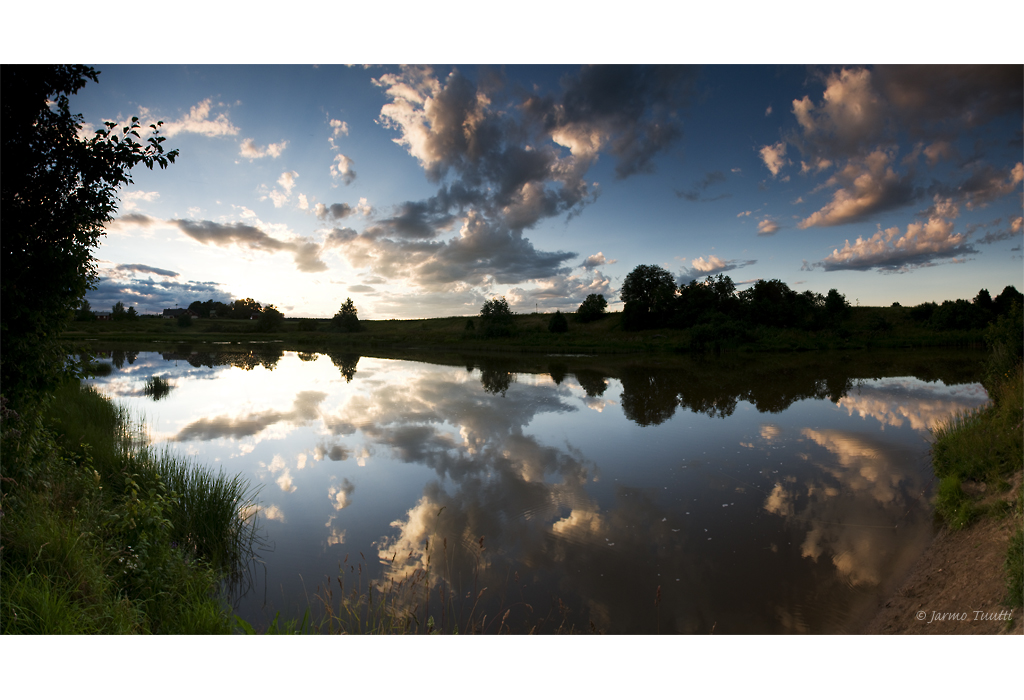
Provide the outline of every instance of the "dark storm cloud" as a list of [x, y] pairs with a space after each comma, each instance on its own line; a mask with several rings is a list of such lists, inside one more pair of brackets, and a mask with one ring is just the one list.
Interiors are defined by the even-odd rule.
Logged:
[[875, 67], [874, 73], [879, 89], [899, 117], [902, 125], [913, 133], [945, 126], [974, 128], [1004, 114], [1021, 114], [1024, 110], [1024, 65], [901, 65]]
[[319, 257], [321, 246], [307, 239], [295, 238], [286, 242], [273, 237], [256, 227], [241, 223], [220, 224], [210, 221], [198, 221], [175, 219], [168, 222], [193, 239], [205, 244], [221, 247], [237, 246], [253, 250], [275, 252], [283, 251], [292, 253], [297, 268], [303, 272], [320, 272], [328, 269]]
[[600, 65], [583, 67], [576, 75], [567, 76], [562, 82], [564, 93], [560, 104], [543, 116], [549, 133], [561, 130], [584, 130], [608, 140], [610, 151], [617, 157], [616, 175], [622, 179], [638, 172], [651, 172], [653, 156], [667, 148], [682, 135], [678, 112], [687, 105], [692, 94], [697, 74], [693, 67], [677, 66]]
[[675, 190], [676, 196], [693, 202], [704, 201], [704, 202], [715, 201], [725, 198], [731, 197], [731, 194], [725, 193], [712, 197], [703, 197], [703, 193], [711, 186], [726, 181], [727, 177], [720, 171], [713, 171], [706, 174], [704, 178], [694, 184], [693, 188], [687, 191], [681, 190]]

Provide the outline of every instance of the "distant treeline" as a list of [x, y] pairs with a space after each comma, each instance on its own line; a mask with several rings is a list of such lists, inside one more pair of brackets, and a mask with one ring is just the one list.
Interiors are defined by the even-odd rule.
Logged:
[[[797, 292], [780, 280], [759, 280], [747, 289], [737, 292], [735, 283], [726, 275], [710, 276], [704, 280], [677, 287], [670, 272], [658, 266], [640, 265], [627, 276], [621, 291], [624, 308], [624, 327], [628, 330], [663, 328], [690, 329], [702, 326], [715, 330], [716, 335], [729, 334], [742, 335], [745, 328], [763, 326], [814, 331], [840, 328], [852, 311], [845, 295], [832, 288], [825, 296], [811, 291]], [[983, 288], [971, 302], [961, 299], [940, 304], [929, 302], [908, 309], [910, 318], [937, 330], [965, 330], [984, 329], [997, 318], [1009, 312], [1014, 303], [1024, 304], [1024, 297], [1014, 286], [1007, 286], [995, 299]]]

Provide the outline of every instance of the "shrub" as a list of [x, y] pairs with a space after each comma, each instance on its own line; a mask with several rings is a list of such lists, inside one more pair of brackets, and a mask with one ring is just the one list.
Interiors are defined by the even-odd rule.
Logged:
[[504, 297], [490, 299], [484, 303], [480, 312], [482, 330], [486, 337], [510, 336], [512, 332], [513, 316], [509, 304]]
[[566, 318], [560, 311], [556, 311], [556, 312], [549, 322], [548, 327], [549, 332], [556, 333], [564, 333], [568, 331], [568, 324]]
[[592, 321], [600, 319], [604, 314], [607, 307], [607, 302], [603, 295], [599, 294], [590, 294], [580, 306], [576, 313], [576, 320], [582, 323], [588, 323]]
[[347, 298], [340, 308], [338, 313], [331, 319], [331, 326], [332, 330], [344, 332], [357, 332], [361, 330], [361, 326], [358, 319], [357, 310], [351, 298]]

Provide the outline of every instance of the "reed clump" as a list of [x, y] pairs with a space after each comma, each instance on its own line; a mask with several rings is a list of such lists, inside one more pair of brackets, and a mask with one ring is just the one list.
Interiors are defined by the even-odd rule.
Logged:
[[0, 498], [2, 555], [0, 562], [0, 626], [4, 633], [230, 633], [233, 626], [222, 583], [237, 577], [254, 555], [250, 547], [258, 542], [254, 492], [241, 480], [214, 474], [166, 453], [156, 453], [147, 443], [141, 423], [132, 420], [127, 410], [74, 381], [59, 388], [52, 398], [30, 415], [21, 415], [3, 404], [0, 416], [3, 456]]

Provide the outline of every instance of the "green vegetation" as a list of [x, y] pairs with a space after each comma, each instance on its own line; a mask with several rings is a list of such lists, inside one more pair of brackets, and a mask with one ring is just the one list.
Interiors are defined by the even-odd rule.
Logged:
[[[1022, 550], [1024, 539], [1024, 516], [1022, 512], [1022, 488], [1019, 477], [1024, 467], [1024, 348], [1024, 316], [1018, 299], [1010, 300], [1008, 311], [993, 322], [985, 332], [991, 355], [984, 383], [992, 401], [990, 405], [978, 411], [957, 415], [934, 430], [935, 442], [932, 449], [932, 462], [936, 476], [940, 479], [936, 501], [936, 512], [952, 530], [962, 529], [982, 516], [1004, 517], [1011, 513], [1016, 522], [1005, 564], [1010, 605], [1022, 605], [1024, 566]], [[1015, 506], [1001, 497], [993, 501], [989, 495], [1005, 493], [1010, 488], [1009, 477], [1018, 476]]]
[[164, 152], [158, 124], [150, 125], [148, 139], [139, 133], [143, 126], [136, 117], [123, 127], [109, 121], [90, 138], [78, 139], [82, 116], [70, 113], [69, 97], [99, 77], [97, 71], [85, 66], [7, 65], [2, 66], [2, 168], [0, 204], [2, 219], [2, 276], [0, 280], [0, 387], [13, 410], [24, 411], [39, 397], [56, 387], [65, 375], [65, 350], [60, 337], [95, 277], [95, 263], [92, 253], [117, 207], [116, 188], [132, 182], [130, 170], [137, 165], [165, 167], [176, 159], [177, 151]]
[[223, 579], [237, 580], [244, 575], [256, 538], [254, 495], [242, 481], [212, 474], [167, 453], [157, 454], [143, 442], [141, 425], [133, 424], [125, 410], [75, 382], [64, 383], [44, 410], [26, 417], [10, 409], [5, 399], [0, 414], [3, 456], [0, 504], [3, 514], [0, 601], [0, 624], [4, 633], [227, 633], [233, 629], [228, 607], [219, 593]]
[[337, 332], [353, 333], [362, 330], [357, 310], [351, 298], [347, 298], [340, 308], [338, 313], [331, 319], [330, 326], [331, 330]]

